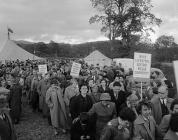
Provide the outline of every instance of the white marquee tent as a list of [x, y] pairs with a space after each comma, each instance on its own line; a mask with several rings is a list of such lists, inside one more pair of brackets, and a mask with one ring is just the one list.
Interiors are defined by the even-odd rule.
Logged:
[[103, 54], [97, 50], [95, 51], [94, 51], [86, 57], [84, 59], [85, 62], [89, 64], [88, 65], [94, 64], [92, 65], [97, 66], [95, 65], [99, 64], [99, 66], [104, 66], [105, 65], [110, 66], [112, 62], [112, 59], [111, 59], [107, 57]]
[[18, 59], [22, 61], [29, 59], [32, 60], [38, 60], [43, 58], [41, 58], [36, 56], [30, 53], [23, 49], [14, 42], [11, 40], [7, 40], [5, 44], [0, 51], [0, 59], [1, 61], [8, 60], [16, 60]]

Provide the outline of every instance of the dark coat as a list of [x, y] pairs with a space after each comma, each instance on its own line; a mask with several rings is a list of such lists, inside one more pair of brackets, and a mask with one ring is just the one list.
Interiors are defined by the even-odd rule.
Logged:
[[90, 115], [94, 115], [95, 113], [97, 117], [96, 124], [96, 133], [98, 136], [102, 133], [101, 132], [105, 126], [109, 121], [115, 117], [116, 117], [116, 111], [115, 104], [111, 102], [106, 106], [105, 106], [100, 102], [93, 104], [92, 108], [90, 109], [88, 113]]
[[113, 90], [111, 93], [110, 91], [111, 101], [115, 103], [116, 107], [116, 109], [117, 115], [118, 115], [122, 108], [121, 109], [122, 106], [121, 105], [125, 103], [127, 99], [127, 97], [132, 93], [122, 91], [121, 90], [118, 94], [117, 100], [116, 97], [114, 95]]
[[95, 131], [93, 130], [96, 130], [92, 128], [94, 128], [92, 123], [88, 122], [85, 126], [82, 127], [81, 122], [80, 124], [80, 120], [79, 120], [73, 124], [72, 125], [70, 133], [71, 131], [71, 140], [81, 140], [80, 137], [83, 136], [90, 136], [90, 139], [87, 140], [95, 140]]
[[21, 104], [22, 90], [21, 86], [18, 84], [14, 84], [11, 88], [10, 90], [9, 103], [11, 111], [10, 110], [10, 115], [13, 121], [14, 121], [14, 119], [20, 120], [18, 119], [20, 119], [21, 111]]
[[0, 116], [3, 118], [0, 118], [0, 139], [3, 140], [15, 140], [17, 139], [16, 136], [12, 122], [10, 117], [8, 113], [4, 113], [0, 114]]
[[84, 112], [88, 112], [91, 108], [93, 104], [92, 101], [91, 97], [88, 95], [86, 95], [85, 99], [80, 93], [79, 95], [71, 98], [70, 105], [70, 111], [72, 119], [72, 120], [79, 116], [80, 114], [80, 113]]

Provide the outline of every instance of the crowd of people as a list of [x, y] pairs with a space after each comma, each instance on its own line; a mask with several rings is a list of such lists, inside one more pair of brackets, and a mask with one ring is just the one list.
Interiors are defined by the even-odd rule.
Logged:
[[[18, 60], [16, 61], [10, 61], [5, 64], [0, 64], [0, 136], [2, 140], [17, 140], [15, 132], [14, 125], [20, 122], [23, 104], [22, 103], [22, 98], [25, 98], [32, 109], [34, 113], [40, 112], [44, 118], [48, 121], [48, 124], [53, 126], [55, 135], [62, 133], [70, 133], [71, 140], [178, 140], [178, 100], [176, 96], [171, 96], [174, 88], [172, 82], [166, 79], [163, 75], [156, 71], [152, 71], [149, 80], [142, 83], [133, 78], [133, 69], [125, 70], [121, 64], [117, 65], [113, 62], [111, 66], [100, 67], [99, 65], [95, 66], [88, 66], [84, 61], [80, 60], [76, 61], [82, 65], [79, 76], [74, 78], [70, 74], [72, 64], [72, 60], [48, 61], [41, 62], [28, 60], [22, 62]], [[47, 64], [48, 72], [45, 74], [39, 73], [38, 68], [38, 64]]]

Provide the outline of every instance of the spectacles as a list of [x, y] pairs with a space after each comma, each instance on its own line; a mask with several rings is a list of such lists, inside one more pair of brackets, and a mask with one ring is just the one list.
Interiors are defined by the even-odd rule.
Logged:
[[160, 92], [157, 93], [161, 94], [165, 94], [166, 93]]

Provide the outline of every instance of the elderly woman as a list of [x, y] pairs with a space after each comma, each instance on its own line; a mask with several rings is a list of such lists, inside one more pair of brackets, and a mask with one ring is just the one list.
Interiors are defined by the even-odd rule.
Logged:
[[160, 130], [157, 125], [154, 119], [151, 115], [151, 105], [148, 101], [144, 100], [140, 102], [138, 106], [138, 113], [139, 115], [135, 121], [135, 132], [136, 136], [140, 138], [140, 139], [149, 140], [161, 140], [163, 137]]
[[63, 99], [61, 90], [59, 86], [59, 81], [58, 83], [57, 79], [53, 78], [51, 81], [51, 85], [49, 89], [47, 90], [46, 97], [46, 102], [49, 108], [50, 108], [51, 121], [53, 128], [54, 126], [55, 131], [55, 135], [59, 134], [58, 133], [58, 130], [61, 129], [64, 134], [66, 131], [67, 128], [68, 130], [68, 125], [66, 111], [65, 104]]
[[100, 98], [100, 102], [94, 104], [91, 109], [90, 109], [88, 113], [90, 116], [95, 114], [97, 116], [96, 125], [96, 139], [98, 140], [100, 136], [101, 132], [106, 124], [112, 119], [115, 117], [116, 117], [116, 108], [114, 103], [110, 102], [111, 98], [109, 94], [108, 93], [105, 93], [101, 94]]

